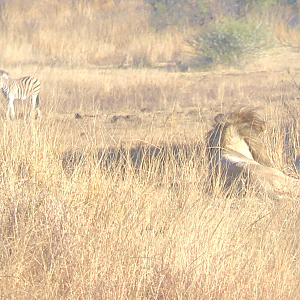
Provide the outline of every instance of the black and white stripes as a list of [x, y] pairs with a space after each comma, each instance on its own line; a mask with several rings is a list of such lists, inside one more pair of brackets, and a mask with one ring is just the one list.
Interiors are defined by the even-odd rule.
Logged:
[[40, 112], [39, 107], [39, 100], [40, 82], [35, 78], [29, 76], [17, 79], [12, 79], [8, 77], [8, 73], [0, 70], [0, 87], [2, 90], [4, 96], [8, 102], [7, 116], [13, 119], [15, 114], [14, 110], [13, 101], [16, 99], [23, 100], [31, 98], [32, 103], [32, 112], [36, 112], [39, 116]]

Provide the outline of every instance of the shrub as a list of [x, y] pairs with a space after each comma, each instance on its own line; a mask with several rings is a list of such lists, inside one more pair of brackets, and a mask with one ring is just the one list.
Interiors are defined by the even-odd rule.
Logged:
[[195, 59], [199, 67], [208, 67], [221, 64], [226, 65], [236, 65], [240, 66], [245, 64], [247, 59], [260, 53], [270, 45], [269, 39], [270, 35], [270, 31], [268, 27], [255, 21], [247, 22], [241, 19], [237, 20], [230, 18], [209, 25], [205, 31], [201, 35], [192, 37], [188, 42], [195, 49]]

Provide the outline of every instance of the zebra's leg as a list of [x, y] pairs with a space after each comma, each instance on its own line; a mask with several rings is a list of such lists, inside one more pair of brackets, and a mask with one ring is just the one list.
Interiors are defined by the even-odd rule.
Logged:
[[[39, 101], [39, 95], [33, 95], [32, 98], [32, 105], [31, 116], [38, 117], [40, 116]], [[35, 114], [36, 112], [36, 116]]]
[[14, 99], [15, 98], [11, 97], [8, 99], [8, 103], [7, 118], [11, 117], [9, 118], [14, 119], [15, 113], [13, 103]]
[[36, 103], [35, 108], [36, 106], [37, 117], [40, 117], [40, 108], [39, 97], [39, 93], [36, 97]]

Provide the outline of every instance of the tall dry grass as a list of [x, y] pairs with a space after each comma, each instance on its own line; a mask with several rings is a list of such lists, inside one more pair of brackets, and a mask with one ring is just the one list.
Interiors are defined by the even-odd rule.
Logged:
[[72, 178], [65, 176], [60, 163], [57, 128], [61, 124], [54, 124], [49, 121], [43, 124], [2, 124], [1, 141], [2, 160], [1, 167], [1, 276], [0, 287], [2, 297], [24, 299], [29, 297], [48, 299], [110, 299], [131, 298], [192, 299], [197, 298], [212, 299], [293, 298], [297, 297], [299, 269], [298, 233], [299, 206], [297, 202], [287, 200], [281, 203], [274, 203], [262, 195], [258, 197], [251, 193], [246, 196], [226, 199], [208, 194], [203, 184], [207, 175], [205, 167], [198, 157], [198, 168], [187, 163], [179, 173], [172, 173], [172, 164], [161, 173], [154, 173], [150, 181], [129, 169], [123, 179], [116, 173], [100, 170], [91, 162], [85, 161], [84, 165], [78, 165]]
[[175, 28], [157, 32], [150, 26], [150, 5], [141, 0], [121, 1], [104, 1], [100, 0], [90, 1], [81, 0], [75, 1], [25, 1], [11, 0], [1, 6], [1, 17], [0, 27], [2, 48], [1, 55], [1, 65], [17, 65], [21, 62], [29, 64], [37, 64], [41, 66], [87, 66], [91, 65], [125, 67], [153, 66], [161, 62], [168, 62], [173, 61], [174, 57], [179, 58], [184, 48], [184, 35]]
[[[99, 89], [83, 80], [85, 73], [75, 72], [71, 79], [69, 73], [54, 69], [36, 72], [44, 83], [42, 94], [42, 118], [31, 122], [22, 116], [11, 122], [1, 117], [0, 136], [0, 186], [1, 211], [0, 244], [0, 291], [3, 299], [26, 299], [30, 298], [57, 299], [245, 299], [263, 298], [294, 299], [298, 296], [299, 259], [298, 242], [299, 202], [288, 198], [276, 203], [265, 195], [258, 195], [251, 189], [244, 196], [233, 193], [231, 198], [224, 198], [222, 192], [210, 192], [203, 137], [209, 126], [209, 118], [214, 116], [222, 101], [224, 110], [232, 106], [227, 97], [232, 97], [232, 77], [225, 78], [212, 75], [210, 81], [199, 83], [200, 77], [192, 79], [189, 73], [179, 77], [177, 73], [134, 71], [126, 73], [106, 72], [95, 74], [95, 80], [101, 84], [102, 97], [114, 96], [111, 104], [120, 99], [122, 107], [94, 109], [97, 102], [91, 96]], [[256, 91], [260, 95], [261, 113], [269, 123], [267, 141], [274, 160], [281, 161], [287, 111], [278, 98], [283, 97], [291, 105], [297, 103], [290, 100], [294, 92], [283, 85], [269, 91], [264, 101], [263, 88]], [[147, 161], [148, 167], [137, 172], [130, 162], [127, 150], [139, 144], [160, 147], [165, 144], [170, 148], [174, 143], [192, 146], [194, 140], [201, 148], [188, 158], [181, 152], [177, 158], [168, 150], [158, 158]], [[138, 89], [143, 90], [146, 85], [162, 108], [158, 109], [139, 94], [149, 106], [146, 113], [128, 106], [121, 96], [133, 100]], [[106, 151], [113, 146], [117, 149], [122, 146], [127, 151], [121, 165], [111, 160], [103, 166], [105, 156], [96, 156], [98, 149]], [[259, 80], [257, 74], [247, 79], [235, 77], [240, 96], [247, 93]], [[71, 150], [78, 150], [84, 158], [75, 163], [71, 171], [63, 168], [62, 157]], [[126, 122], [112, 123], [110, 118], [117, 112], [131, 112], [142, 120], [138, 123]], [[189, 89], [204, 102], [185, 102], [172, 88], [175, 81], [178, 89]], [[74, 112], [97, 115], [92, 117], [74, 118]], [[223, 92], [212, 94], [211, 86], [220, 88]], [[275, 79], [273, 75], [264, 79], [266, 84]], [[298, 140], [298, 131], [294, 131], [291, 140]], [[16, 101], [16, 109], [21, 111], [22, 105]], [[291, 110], [296, 114], [296, 104]], [[23, 70], [16, 68], [15, 74]], [[281, 162], [278, 167], [285, 168]], [[170, 103], [164, 99], [173, 99]]]
[[[138, 1], [72, 1], [23, 1], [11, 0], [1, 7], [1, 64], [13, 78], [34, 74], [41, 82], [41, 118], [32, 122], [26, 118], [28, 104], [15, 101], [17, 117], [12, 123], [5, 119], [6, 104], [3, 98], [0, 102], [0, 294], [2, 299], [248, 299], [297, 299], [299, 292], [299, 204], [295, 199], [286, 199], [278, 203], [250, 189], [244, 196], [233, 193], [231, 198], [224, 198], [221, 191], [210, 191], [203, 138], [210, 127], [210, 120], [217, 113], [231, 109], [233, 105], [259, 106], [261, 114], [269, 123], [266, 141], [277, 167], [287, 172], [293, 172], [292, 162], [286, 159], [283, 152], [286, 125], [290, 126], [289, 152], [291, 156], [299, 154], [298, 105], [299, 89], [295, 85], [297, 78], [287, 73], [271, 72], [279, 63], [262, 61], [250, 67], [259, 72], [243, 72], [234, 70], [230, 72], [190, 73], [168, 72], [164, 70], [100, 70], [97, 65], [151, 65], [172, 60], [183, 51], [184, 32], [171, 29], [155, 33], [148, 23], [148, 7]], [[176, 157], [168, 150], [156, 159], [147, 157], [143, 170], [136, 170], [130, 161], [129, 150], [139, 145], [170, 150], [175, 143], [191, 149], [193, 155], [187, 156], [182, 152]], [[112, 149], [125, 149], [122, 161], [105, 161], [106, 157], [98, 154]], [[63, 166], [63, 156], [76, 152], [82, 156], [68, 169]], [[289, 53], [288, 58], [292, 65], [291, 72], [297, 72], [298, 55]], [[288, 118], [291, 114], [282, 103], [286, 102], [296, 118]], [[114, 123], [113, 116], [129, 116]], [[281, 70], [288, 64], [281, 59]], [[75, 119], [75, 113], [82, 115], [81, 119]], [[194, 152], [193, 145], [200, 146]]]

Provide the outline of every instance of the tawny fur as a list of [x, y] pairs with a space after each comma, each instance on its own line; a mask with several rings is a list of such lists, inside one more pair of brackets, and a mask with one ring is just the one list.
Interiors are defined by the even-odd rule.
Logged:
[[274, 164], [268, 155], [262, 136], [266, 129], [266, 123], [256, 113], [253, 109], [245, 108], [240, 108], [232, 112], [225, 114], [218, 114], [214, 119], [213, 129], [208, 132], [207, 137], [207, 153], [209, 161], [209, 165], [213, 184], [228, 188], [234, 184], [240, 190], [244, 184], [255, 184], [270, 195], [275, 195], [281, 197], [286, 194], [293, 194], [297, 193], [298, 187], [298, 181], [295, 179], [286, 175], [280, 171], [274, 168]]

